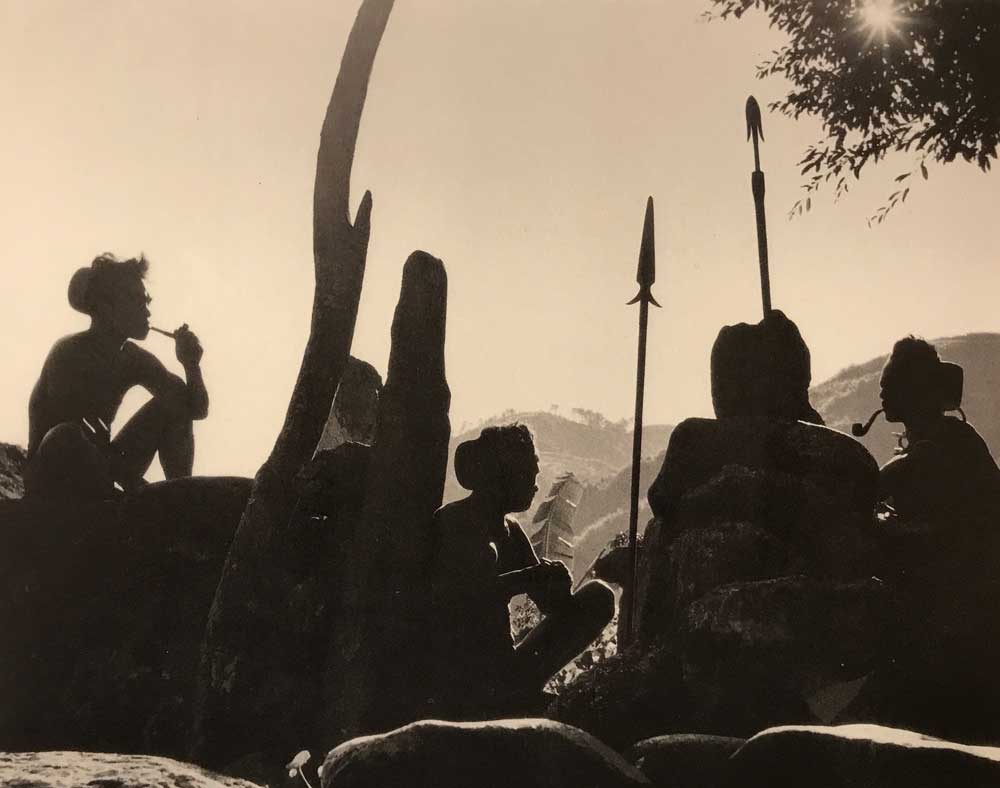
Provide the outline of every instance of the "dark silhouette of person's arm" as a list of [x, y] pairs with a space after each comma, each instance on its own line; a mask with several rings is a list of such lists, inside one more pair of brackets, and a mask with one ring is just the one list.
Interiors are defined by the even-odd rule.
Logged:
[[200, 367], [200, 352], [197, 357], [179, 358], [185, 371], [186, 381], [168, 370], [154, 355], [129, 342], [126, 347], [131, 354], [135, 372], [135, 383], [142, 386], [155, 397], [161, 398], [175, 406], [193, 420], [204, 419], [208, 413], [208, 395]]
[[468, 514], [461, 505], [452, 505], [439, 510], [435, 517], [435, 526], [437, 537], [432, 573], [432, 591], [438, 604], [449, 606], [485, 602], [499, 598], [506, 601], [517, 595], [528, 593], [535, 587], [538, 563], [518, 570], [497, 575], [497, 555], [489, 545], [478, 523], [467, 521]]
[[509, 547], [516, 554], [516, 562], [524, 565], [523, 569], [513, 571], [500, 576], [497, 581], [503, 585], [503, 593], [510, 592], [507, 599], [520, 594], [527, 594], [543, 613], [549, 612], [571, 595], [572, 579], [568, 570], [562, 562], [556, 561], [540, 560], [523, 530], [516, 521], [509, 521], [511, 537]]

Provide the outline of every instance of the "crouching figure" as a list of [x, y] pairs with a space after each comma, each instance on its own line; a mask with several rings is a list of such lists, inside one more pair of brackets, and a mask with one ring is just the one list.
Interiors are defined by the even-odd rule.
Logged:
[[[468, 497], [440, 508], [434, 518], [435, 543], [431, 581], [437, 623], [433, 652], [439, 701], [438, 717], [469, 718], [524, 714], [536, 711], [544, 684], [595, 640], [614, 615], [615, 599], [611, 588], [597, 580], [586, 583], [573, 594], [571, 574], [562, 562], [539, 560], [521, 526], [507, 514], [528, 510], [537, 489], [538, 462], [531, 432], [524, 424], [485, 428], [479, 437], [459, 445], [455, 455], [455, 472], [460, 485], [472, 491]], [[512, 598], [526, 593], [544, 614], [541, 622], [516, 644], [512, 640], [509, 604]]]

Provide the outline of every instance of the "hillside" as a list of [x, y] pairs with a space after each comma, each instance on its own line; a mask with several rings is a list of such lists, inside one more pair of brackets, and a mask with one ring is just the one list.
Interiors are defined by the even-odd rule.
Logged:
[[[1000, 333], [981, 333], [932, 340], [942, 359], [962, 365], [965, 373], [963, 408], [969, 420], [981, 434], [995, 455], [1000, 449], [1000, 376]], [[832, 378], [813, 387], [811, 394], [812, 403], [830, 427], [849, 433], [852, 422], [864, 422], [876, 408], [880, 407], [879, 378], [887, 356], [882, 356], [845, 369]], [[892, 433], [902, 430], [902, 425], [888, 423], [880, 417], [862, 441], [881, 464], [891, 458], [896, 441]]]

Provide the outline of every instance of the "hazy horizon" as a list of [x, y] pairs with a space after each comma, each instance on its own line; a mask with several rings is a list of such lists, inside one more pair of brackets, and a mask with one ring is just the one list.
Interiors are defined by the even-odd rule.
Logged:
[[[867, 230], [864, 219], [882, 204], [912, 160], [894, 156], [867, 171], [838, 204], [827, 191], [814, 198], [812, 212], [788, 222], [784, 215], [801, 193], [797, 161], [821, 130], [815, 119], [790, 120], [765, 109], [783, 93], [781, 80], [755, 80], [755, 66], [782, 42], [759, 13], [737, 22], [704, 22], [708, 1], [532, 0], [398, 0], [374, 66], [353, 174], [352, 205], [370, 188], [374, 194], [373, 230], [353, 352], [384, 372], [402, 261], [418, 247], [443, 259], [449, 274], [447, 365], [454, 429], [506, 410], [592, 409], [614, 420], [633, 416], [637, 309], [630, 307], [646, 197], [656, 200], [658, 309], [650, 310], [645, 423], [711, 414], [707, 355], [720, 326], [761, 317], [750, 177], [754, 157], [745, 137], [744, 101], [753, 92], [765, 110], [761, 159], [766, 178], [773, 303], [797, 322], [811, 350], [814, 383], [889, 350], [894, 339], [911, 332], [932, 338], [1000, 329], [995, 303], [1000, 274], [990, 229], [1000, 182], [963, 162], [933, 167], [882, 225]], [[0, 297], [6, 368], [0, 403], [0, 440], [25, 444], [28, 395], [52, 341], [87, 326], [65, 297], [69, 275], [99, 252], [148, 255], [154, 324], [173, 327], [187, 321], [201, 338], [213, 412], [197, 426], [196, 474], [252, 474], [267, 455], [280, 427], [307, 336], [312, 293], [312, 185], [319, 128], [358, 2], [291, 1], [279, 9], [257, 0], [147, 4], [126, 0], [0, 0], [0, 95], [9, 116], [0, 162], [7, 177], [0, 228], [8, 281]], [[152, 335], [145, 344], [177, 370], [169, 340]]]

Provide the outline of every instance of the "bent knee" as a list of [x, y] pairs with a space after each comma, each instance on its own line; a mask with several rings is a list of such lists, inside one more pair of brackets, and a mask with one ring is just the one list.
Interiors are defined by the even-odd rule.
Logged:
[[97, 450], [88, 439], [81, 424], [74, 422], [64, 422], [54, 426], [47, 431], [40, 442], [37, 453], [40, 458], [47, 458], [71, 456], [73, 457], [88, 456]]
[[101, 494], [110, 486], [106, 459], [99, 448], [89, 439], [80, 424], [73, 422], [64, 422], [53, 427], [45, 434], [31, 462], [27, 482], [32, 491], [63, 492], [86, 495]]
[[585, 609], [589, 617], [600, 620], [605, 624], [611, 621], [616, 611], [616, 598], [614, 592], [609, 585], [599, 580], [592, 580], [583, 585], [574, 595], [581, 608]]

